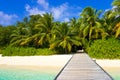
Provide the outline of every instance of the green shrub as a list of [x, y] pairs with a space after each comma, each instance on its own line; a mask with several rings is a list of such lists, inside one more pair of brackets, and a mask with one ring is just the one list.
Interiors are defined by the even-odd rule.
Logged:
[[88, 53], [91, 57], [101, 59], [120, 59], [120, 40], [114, 38], [110, 38], [106, 40], [95, 40], [91, 45], [88, 50]]
[[2, 54], [3, 47], [0, 46], [0, 54]]
[[0, 48], [0, 53], [1, 55], [2, 51]]
[[57, 51], [48, 49], [49, 48], [45, 48], [43, 49], [37, 49], [37, 51], [36, 55], [50, 55], [57, 54]]
[[29, 56], [42, 55], [50, 55], [58, 53], [57, 52], [53, 50], [51, 50], [47, 48], [42, 49], [38, 49], [31, 47], [26, 47], [28, 48], [22, 47], [9, 47], [11, 46], [7, 47], [6, 48], [2, 50], [2, 55], [5, 56]]

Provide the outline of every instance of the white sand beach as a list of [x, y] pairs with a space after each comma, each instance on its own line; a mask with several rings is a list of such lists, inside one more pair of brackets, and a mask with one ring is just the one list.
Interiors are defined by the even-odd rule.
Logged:
[[112, 59], [114, 60], [105, 59], [101, 60], [103, 59], [97, 59], [96, 62], [98, 64], [102, 67], [120, 67], [120, 60], [116, 60]]
[[[72, 54], [68, 54], [70, 55], [58, 55], [44, 56], [17, 56], [7, 57], [9, 56], [4, 57], [0, 56], [0, 65], [18, 65], [21, 66], [19, 65], [32, 66], [46, 66], [57, 67], [61, 67], [65, 65], [72, 56]], [[102, 67], [120, 67], [120, 60], [109, 60], [105, 59], [101, 60], [102, 59], [98, 60], [100, 59], [96, 59], [96, 63], [100, 65]]]
[[9, 56], [11, 57], [6, 56], [4, 57], [0, 56], [0, 65], [17, 65], [21, 66], [19, 65], [30, 66], [42, 66], [57, 67], [61, 67], [65, 65], [72, 56], [72, 54], [68, 55], [58, 55], [44, 56], [11, 56], [13, 57]]

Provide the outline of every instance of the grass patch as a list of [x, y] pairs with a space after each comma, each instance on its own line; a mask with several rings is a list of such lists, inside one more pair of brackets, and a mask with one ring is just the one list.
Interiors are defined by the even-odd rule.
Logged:
[[1, 51], [1, 52], [3, 56], [29, 56], [42, 55], [50, 55], [57, 54], [57, 51], [48, 49], [48, 48], [41, 49], [37, 49], [32, 47], [26, 47], [28, 48], [22, 47], [11, 47], [9, 46], [7, 47]]
[[95, 40], [91, 45], [88, 50], [88, 53], [91, 57], [99, 59], [120, 59], [120, 40], [114, 38], [110, 38], [106, 40]]

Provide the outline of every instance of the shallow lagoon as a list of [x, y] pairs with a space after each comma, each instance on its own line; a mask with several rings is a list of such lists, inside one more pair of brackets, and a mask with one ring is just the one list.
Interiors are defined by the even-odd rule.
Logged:
[[112, 76], [114, 80], [120, 80], [120, 67], [104, 67], [105, 70]]
[[[47, 67], [33, 66], [12, 66], [4, 65], [0, 65], [0, 80], [54, 80], [55, 77], [61, 69], [63, 67], [51, 67], [45, 66]], [[120, 67], [104, 67], [104, 68], [114, 79], [115, 80], [120, 80]]]
[[0, 67], [0, 80], [53, 80], [57, 74], [60, 70], [60, 68], [58, 67], [42, 67], [36, 66], [38, 67], [34, 66], [9, 66], [3, 65], [1, 66]]

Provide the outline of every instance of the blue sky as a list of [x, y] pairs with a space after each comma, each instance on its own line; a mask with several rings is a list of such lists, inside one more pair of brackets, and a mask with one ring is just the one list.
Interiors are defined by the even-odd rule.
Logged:
[[85, 7], [90, 6], [97, 9], [98, 10], [104, 10], [104, 11], [112, 8], [111, 3], [114, 1], [112, 0], [0, 0], [0, 24], [4, 25], [8, 25], [15, 24], [15, 22], [19, 20], [19, 21], [23, 19], [26, 16], [38, 14], [44, 14], [46, 12], [51, 12], [53, 15], [55, 20], [62, 21], [69, 21], [70, 18], [75, 17], [79, 17], [79, 16], [81, 12]]

